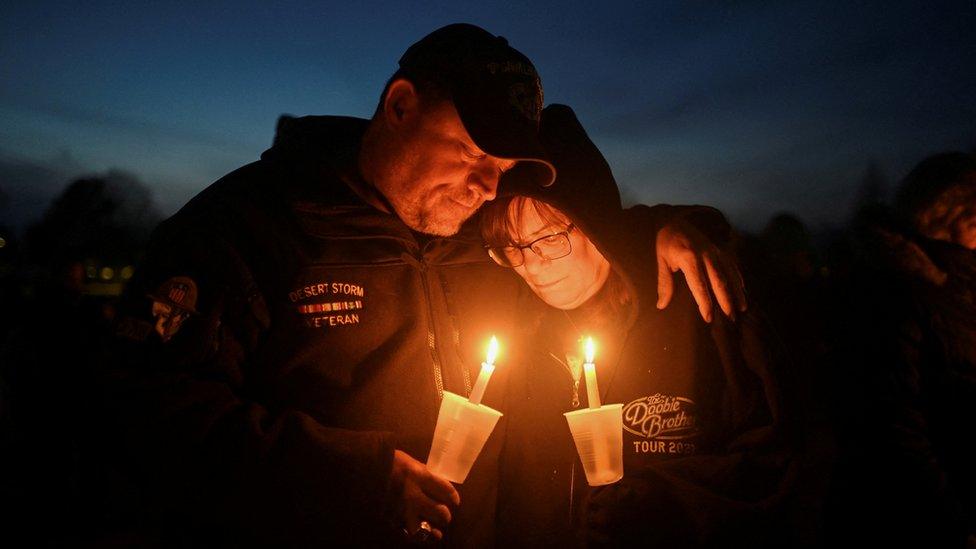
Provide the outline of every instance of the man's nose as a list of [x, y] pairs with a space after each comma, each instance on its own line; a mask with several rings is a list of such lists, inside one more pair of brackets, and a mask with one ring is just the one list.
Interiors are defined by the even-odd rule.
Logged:
[[482, 161], [469, 173], [466, 182], [468, 189], [484, 197], [485, 201], [493, 200], [497, 194], [497, 189], [501, 173], [493, 163]]

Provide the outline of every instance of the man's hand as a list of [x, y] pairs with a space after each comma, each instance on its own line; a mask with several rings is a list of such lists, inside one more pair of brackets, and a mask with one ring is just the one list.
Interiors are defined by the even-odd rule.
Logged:
[[421, 521], [426, 521], [431, 525], [433, 538], [440, 540], [443, 536], [443, 531], [452, 519], [451, 509], [460, 505], [460, 495], [450, 482], [429, 472], [426, 466], [400, 450], [395, 450], [391, 478], [394, 493], [399, 499], [397, 507], [400, 517], [408, 532], [413, 535], [420, 527]]
[[656, 237], [656, 251], [658, 267], [658, 310], [667, 307], [673, 295], [673, 273], [681, 270], [698, 305], [701, 315], [706, 322], [711, 322], [713, 306], [711, 296], [713, 292], [725, 316], [734, 319], [736, 311], [745, 311], [747, 307], [743, 279], [735, 261], [713, 243], [691, 224], [681, 220], [673, 220], [659, 230]]

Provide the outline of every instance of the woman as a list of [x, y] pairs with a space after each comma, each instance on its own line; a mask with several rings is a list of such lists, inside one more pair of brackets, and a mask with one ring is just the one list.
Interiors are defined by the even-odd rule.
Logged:
[[[720, 315], [711, 323], [703, 322], [687, 289], [678, 292], [666, 311], [654, 308], [657, 271], [649, 268], [637, 234], [646, 234], [644, 206], [623, 211], [611, 170], [568, 107], [553, 105], [543, 110], [542, 134], [559, 173], [556, 184], [544, 189], [503, 179], [499, 198], [484, 213], [481, 230], [492, 259], [519, 274], [537, 297], [525, 304], [525, 317], [530, 320], [513, 373], [499, 504], [500, 544], [562, 546], [582, 538], [589, 544], [674, 543], [680, 546], [715, 544], [730, 541], [776, 545], [775, 526], [785, 524], [771, 515], [786, 493], [790, 456], [783, 443], [780, 393], [770, 372], [768, 350], [759, 337], [753, 312], [732, 322]], [[581, 336], [591, 336], [598, 342], [597, 373], [603, 403], [623, 403], [625, 477], [616, 484], [588, 490], [563, 413], [588, 405], [581, 375]]]

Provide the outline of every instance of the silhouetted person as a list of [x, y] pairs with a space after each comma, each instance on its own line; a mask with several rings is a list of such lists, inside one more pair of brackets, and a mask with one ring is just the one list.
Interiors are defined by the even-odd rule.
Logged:
[[131, 175], [116, 171], [111, 171], [103, 176], [78, 179], [71, 183], [51, 204], [40, 223], [30, 227], [25, 238], [32, 260], [44, 264], [67, 257], [82, 259], [91, 258], [107, 261], [132, 261], [141, 251], [160, 217], [153, 204], [150, 190]]
[[16, 323], [16, 316], [13, 312], [20, 309], [21, 296], [20, 291], [19, 274], [17, 270], [19, 246], [19, 242], [10, 227], [0, 224], [0, 343], [4, 340], [7, 333]]
[[805, 520], [796, 522], [811, 531], [797, 535], [797, 539], [815, 540], [819, 534], [820, 507], [825, 493], [825, 482], [835, 452], [834, 441], [828, 421], [829, 400], [824, 397], [832, 380], [825, 380], [822, 371], [833, 346], [827, 304], [829, 293], [821, 261], [806, 225], [792, 213], [781, 213], [772, 217], [758, 236], [743, 236], [738, 243], [751, 300], [757, 303], [767, 315], [771, 331], [786, 345], [790, 359], [790, 367], [781, 373], [781, 381], [788, 389], [791, 407], [799, 414], [804, 474], [796, 481], [799, 513]]
[[114, 308], [113, 297], [101, 295], [107, 286], [97, 280], [92, 265], [134, 263], [156, 219], [148, 190], [132, 178], [112, 171], [106, 177], [75, 180], [54, 200], [39, 223], [28, 229], [22, 252], [11, 267], [8, 308], [2, 312], [10, 328], [0, 343], [0, 359], [3, 459], [5, 482], [2, 487], [6, 538], [18, 539], [18, 533], [38, 544], [85, 543], [104, 537], [106, 528], [118, 528], [105, 522], [128, 504], [115, 501], [117, 487], [108, 480], [112, 472], [107, 468], [104, 452], [108, 445], [98, 430], [96, 372], [102, 365], [96, 357], [109, 334]]
[[912, 170], [900, 188], [894, 212], [884, 216], [875, 212], [863, 218], [857, 240], [859, 259], [851, 283], [857, 306], [839, 312], [838, 322], [847, 323], [851, 336], [845, 347], [848, 369], [836, 381], [850, 391], [836, 415], [846, 450], [842, 481], [846, 484], [835, 508], [848, 528], [857, 528], [859, 540], [880, 545], [917, 543], [931, 547], [959, 547], [976, 544], [976, 448], [972, 434], [976, 410], [976, 253], [976, 159], [964, 153], [946, 153], [927, 158]]
[[797, 356], [814, 358], [823, 354], [825, 345], [822, 339], [822, 317], [823, 279], [820, 266], [820, 261], [807, 228], [800, 219], [791, 214], [782, 213], [772, 217], [758, 238], [751, 239], [744, 248], [743, 253], [750, 278], [749, 288], [755, 299], [763, 305], [774, 324], [779, 327], [783, 339]]

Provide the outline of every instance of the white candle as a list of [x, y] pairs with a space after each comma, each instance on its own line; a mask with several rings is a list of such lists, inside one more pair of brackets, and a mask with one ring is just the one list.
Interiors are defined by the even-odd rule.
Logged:
[[595, 347], [592, 337], [588, 337], [585, 343], [585, 355], [584, 372], [585, 376], [588, 400], [588, 407], [592, 409], [601, 407], [601, 402], [598, 387], [594, 361]]
[[498, 350], [498, 342], [495, 336], [492, 336], [487, 351], [486, 361], [481, 364], [481, 370], [469, 397], [470, 404], [480, 404], [487, 386], [489, 380], [495, 368], [494, 363]]

